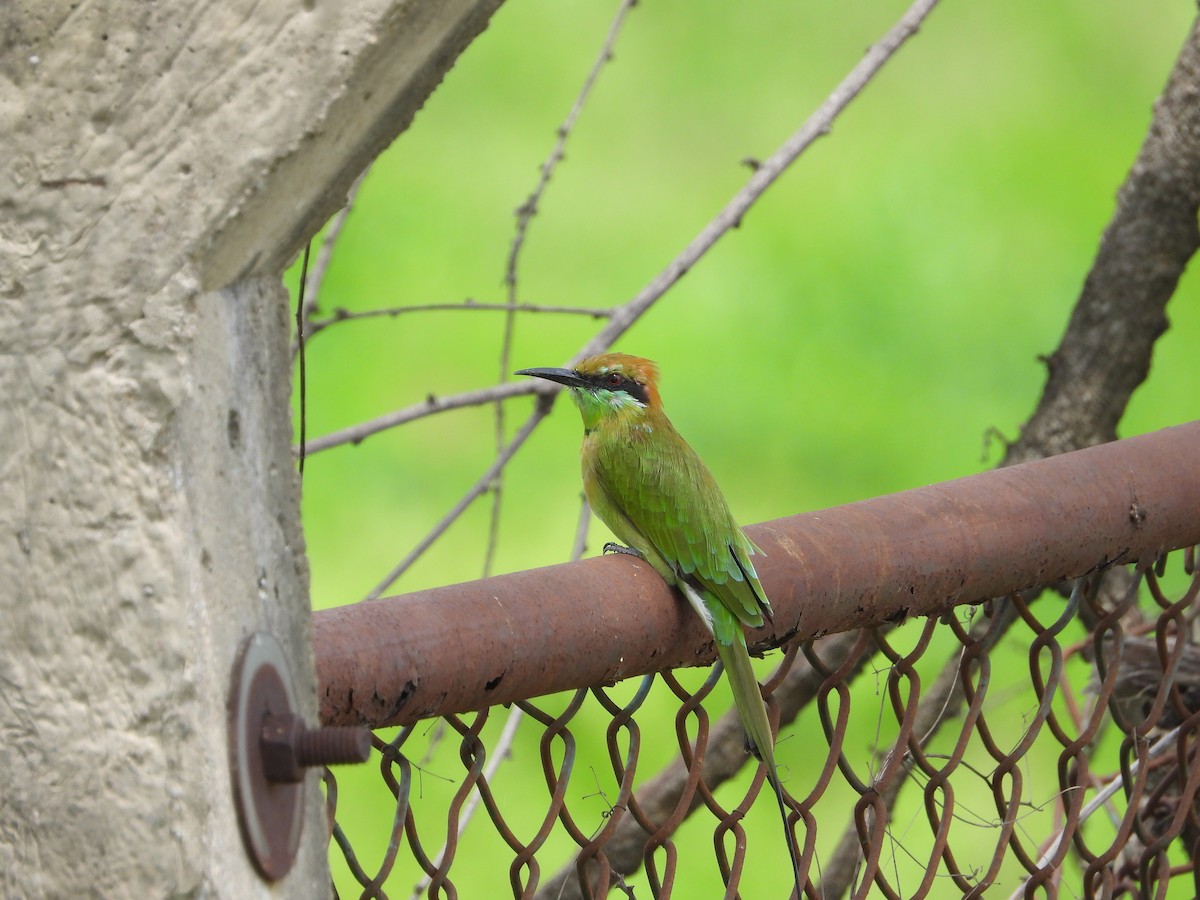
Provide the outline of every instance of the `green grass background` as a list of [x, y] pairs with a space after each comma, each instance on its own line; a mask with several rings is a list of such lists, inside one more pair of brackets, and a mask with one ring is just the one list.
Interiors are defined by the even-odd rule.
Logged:
[[[1037, 357], [1055, 348], [1192, 15], [1192, 3], [946, 2], [834, 126], [730, 233], [615, 348], [659, 360], [665, 401], [673, 420], [711, 466], [741, 521], [755, 522], [953, 478], [993, 466], [1001, 449], [984, 438], [991, 428], [1013, 440], [1038, 399], [1045, 372]], [[766, 157], [797, 127], [905, 8], [897, 2], [719, 4], [710, 0], [645, 0], [633, 12], [530, 229], [519, 268], [519, 302], [602, 308], [626, 301], [670, 261], [747, 179], [744, 157]], [[325, 312], [460, 301], [503, 302], [505, 263], [515, 218], [603, 40], [616, 4], [573, 0], [509, 0], [367, 177], [319, 296]], [[308, 459], [302, 504], [316, 608], [357, 601], [425, 534], [486, 468], [494, 452], [492, 411], [480, 408], [446, 413]], [[314, 340], [308, 354], [308, 428], [313, 437], [421, 400], [492, 384], [499, 376], [501, 313], [424, 313], [338, 325]], [[561, 562], [569, 553], [578, 512], [577, 415], [563, 402], [508, 469], [494, 572]], [[1200, 326], [1196, 279], [1188, 276], [1170, 307], [1171, 325], [1122, 426], [1125, 436], [1193, 419]], [[490, 504], [478, 502], [391, 590], [402, 592], [481, 576]], [[387, 842], [392, 804], [376, 772], [341, 772], [340, 819], [370, 872]], [[561, 364], [600, 327], [593, 319], [538, 314], [518, 319], [510, 368]], [[454, 877], [462, 898], [506, 896], [509, 852], [483, 828], [465, 838]], [[522, 732], [499, 790], [531, 836], [546, 803], [537, 757], [538, 727]], [[765, 798], [749, 816], [751, 860], [742, 896], [759, 897], [778, 879], [779, 824]], [[701, 896], [713, 877], [710, 823], [689, 823], [680, 840], [687, 863], [677, 896]], [[780, 758], [803, 793], [825, 744], [808, 718], [781, 745]], [[642, 716], [644, 773], [668, 759], [672, 701], [660, 695]], [[441, 810], [458, 776], [456, 749], [442, 745], [419, 782], [420, 803]], [[870, 759], [885, 672], [858, 693], [850, 751]], [[582, 745], [571, 803], [598, 789], [603, 748]], [[850, 795], [834, 788], [817, 848], [828, 855], [843, 826]], [[405, 897], [418, 874], [402, 855], [388, 893]], [[921, 818], [896, 853], [898, 867], [921, 847]], [[591, 709], [573, 731], [600, 736], [608, 717]], [[529, 414], [532, 401], [523, 397], [508, 405], [509, 432]], [[343, 898], [358, 895], [334, 850], [335, 877]], [[1014, 685], [1028, 680], [1022, 649], [1009, 667]], [[564, 844], [555, 843], [543, 861], [545, 876], [558, 867]], [[1046, 756], [1045, 797], [1053, 793], [1053, 756]], [[607, 536], [595, 526], [592, 553]]]

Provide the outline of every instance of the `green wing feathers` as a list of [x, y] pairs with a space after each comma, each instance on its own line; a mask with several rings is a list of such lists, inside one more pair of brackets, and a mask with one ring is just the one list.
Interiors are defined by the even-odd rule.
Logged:
[[686, 580], [710, 593], [745, 626], [760, 627], [772, 612], [750, 556], [763, 553], [741, 531], [709, 470], [664, 418], [649, 432], [632, 429], [625, 440], [601, 440], [584, 447], [583, 464], [585, 489], [598, 515], [620, 539], [641, 552], [653, 563], [661, 557], [660, 573], [675, 583]]

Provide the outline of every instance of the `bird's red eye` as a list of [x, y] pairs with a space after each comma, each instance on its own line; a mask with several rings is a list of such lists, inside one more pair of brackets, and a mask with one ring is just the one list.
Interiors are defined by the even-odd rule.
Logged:
[[607, 375], [605, 381], [611, 386], [619, 386], [624, 380], [622, 376], [619, 373], [613, 372]]

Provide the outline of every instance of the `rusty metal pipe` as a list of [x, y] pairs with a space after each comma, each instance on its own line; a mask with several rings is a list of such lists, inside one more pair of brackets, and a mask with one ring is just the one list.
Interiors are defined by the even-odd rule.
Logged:
[[[752, 646], [762, 649], [794, 637], [806, 638], [911, 616], [926, 615], [1087, 573], [1120, 562], [1151, 561], [1161, 552], [1200, 543], [1200, 421], [1146, 435], [918, 489], [751, 526], [746, 530], [768, 555], [758, 569], [775, 609], [774, 625], [751, 634]], [[675, 667], [707, 664], [714, 658], [711, 642], [695, 616], [647, 564], [628, 556], [611, 555], [314, 612], [314, 640], [323, 724], [392, 726]]]

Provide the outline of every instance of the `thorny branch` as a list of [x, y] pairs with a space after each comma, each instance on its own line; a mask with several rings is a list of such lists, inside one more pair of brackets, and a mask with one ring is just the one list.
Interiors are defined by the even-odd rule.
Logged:
[[[622, 0], [603, 44], [568, 115], [558, 129], [556, 142], [549, 156], [539, 168], [539, 180], [527, 199], [516, 211], [516, 226], [507, 261], [505, 278], [508, 306], [505, 316], [498, 372], [499, 382], [506, 383], [511, 369], [511, 350], [515, 326], [515, 313], [518, 303], [518, 271], [521, 254], [529, 227], [538, 210], [538, 205], [558, 165], [564, 157], [565, 146], [602, 70], [612, 58], [614, 47], [628, 13], [638, 0]], [[503, 470], [500, 470], [490, 487], [493, 500], [482, 575], [490, 574], [498, 539], [503, 487]], [[504, 403], [498, 399], [494, 405], [494, 438], [497, 453], [503, 447], [505, 428]]]
[[[832, 124], [907, 39], [914, 35], [938, 0], [917, 0], [885, 36], [868, 50], [865, 55], [806, 122], [754, 171], [746, 184], [683, 251], [633, 299], [614, 309], [610, 322], [572, 359], [576, 361], [605, 350], [677, 282], [723, 235], [736, 226], [771, 185], [816, 139], [830, 131]], [[510, 443], [506, 453], [496, 459], [484, 475], [414, 549], [369, 593], [367, 599], [378, 597], [483, 493], [517, 449]], [[550, 397], [557, 396], [558, 386], [508, 383], [442, 400], [434, 400], [388, 415], [388, 427], [449, 408], [485, 403], [516, 394], [534, 392]], [[379, 419], [367, 425], [356, 426], [312, 441], [307, 449], [310, 454], [341, 443], [355, 443], [378, 430]], [[539, 406], [518, 435], [521, 443], [545, 416]]]
[[[600, 52], [593, 64], [575, 101], [566, 118], [557, 130], [557, 140], [547, 159], [540, 165], [538, 182], [525, 201], [515, 212], [517, 222], [506, 265], [505, 283], [509, 289], [509, 305], [515, 305], [517, 301], [518, 270], [520, 257], [530, 224], [539, 210], [539, 204], [559, 164], [564, 158], [566, 144], [603, 68], [613, 57], [613, 50], [627, 15], [637, 3], [637, 0], [622, 0], [610, 27]], [[508, 374], [506, 366], [502, 373], [502, 377]]]
[[340, 430], [309, 441], [307, 447], [308, 455], [337, 446], [347, 444], [356, 444], [376, 433], [443, 411], [490, 403], [497, 399], [537, 393], [538, 386], [524, 382], [512, 382], [440, 398], [431, 394], [424, 401], [393, 412], [379, 418]]
[[[393, 318], [412, 313], [438, 312], [488, 311], [577, 315], [599, 319], [608, 318], [611, 314], [611, 308], [590, 308], [527, 303], [481, 303], [468, 298], [460, 303], [433, 303], [365, 310], [356, 312], [340, 308], [335, 308], [327, 318], [310, 321], [306, 340], [310, 340], [317, 334], [338, 323], [383, 318]], [[327, 245], [322, 244], [323, 252]]]
[[500, 452], [489, 467], [476, 482], [439, 522], [371, 591], [364, 599], [368, 600], [377, 599], [448, 529], [474, 500], [486, 491], [497, 474], [520, 448], [549, 412], [548, 404], [539, 402], [530, 416], [506, 446]]

